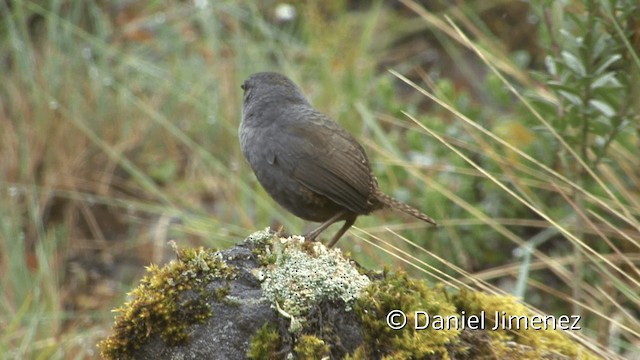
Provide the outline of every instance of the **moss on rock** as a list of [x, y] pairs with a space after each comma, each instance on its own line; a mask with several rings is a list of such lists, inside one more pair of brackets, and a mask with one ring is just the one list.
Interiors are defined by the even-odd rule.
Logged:
[[270, 359], [278, 359], [282, 341], [278, 331], [272, 326], [268, 324], [264, 324], [251, 339], [247, 356], [248, 358], [253, 360]]
[[301, 335], [298, 339], [294, 349], [295, 354], [297, 355], [298, 359], [310, 359], [308, 360], [316, 359], [318, 360], [330, 358], [329, 346], [321, 339], [313, 335]]
[[[461, 331], [455, 328], [442, 330], [427, 328], [423, 330], [416, 330], [414, 326], [416, 320], [414, 311], [418, 310], [443, 316], [456, 316], [456, 307], [448, 300], [446, 292], [442, 287], [429, 288], [424, 281], [411, 279], [404, 273], [390, 274], [386, 272], [383, 278], [372, 283], [364, 292], [356, 304], [355, 309], [361, 320], [365, 336], [365, 341], [357, 351], [357, 358], [362, 359], [384, 358], [399, 359], [425, 358], [427, 356], [435, 356], [439, 358], [445, 358], [448, 352], [447, 346], [455, 341]], [[400, 310], [406, 313], [407, 326], [399, 330], [394, 330], [388, 325], [386, 320], [389, 312]]]
[[[305, 242], [297, 235], [286, 239], [266, 230], [252, 235], [243, 243], [221, 253], [200, 248], [177, 250], [178, 258], [161, 268], [152, 265], [138, 287], [131, 293], [132, 299], [119, 309], [113, 334], [99, 344], [103, 358], [111, 359], [144, 358], [215, 358], [225, 351], [229, 358], [274, 359], [286, 358], [309, 359], [323, 358], [372, 359], [591, 359], [598, 358], [560, 330], [494, 329], [493, 319], [498, 312], [529, 319], [537, 315], [512, 297], [491, 295], [469, 290], [456, 291], [410, 278], [402, 272], [367, 275], [337, 249], [326, 249], [322, 244]], [[429, 326], [419, 329], [414, 326], [419, 315], [416, 311], [446, 319], [459, 319], [462, 315], [482, 317], [486, 325], [481, 329]], [[406, 316], [406, 326], [394, 331], [387, 322], [387, 317], [394, 310], [401, 310]], [[188, 342], [190, 331], [194, 341]]]
[[[535, 329], [530, 325], [533, 317], [545, 317], [534, 313], [512, 296], [493, 295], [467, 290], [462, 290], [450, 296], [459, 313], [463, 311], [467, 314], [485, 314], [486, 332], [491, 339], [491, 348], [498, 358], [511, 359], [540, 359], [549, 358], [558, 355], [565, 358], [576, 359], [599, 359], [578, 343], [570, 339], [568, 335], [561, 330], [553, 328], [550, 322], [546, 329], [542, 324], [540, 329]], [[520, 323], [513, 322], [496, 326], [495, 321], [496, 314], [500, 317], [516, 316]], [[555, 317], [548, 318], [555, 321]], [[519, 346], [513, 346], [514, 342]]]
[[161, 338], [169, 345], [184, 343], [188, 338], [187, 328], [194, 323], [202, 323], [212, 315], [208, 300], [215, 296], [219, 300], [226, 295], [227, 289], [221, 288], [213, 292], [205, 292], [205, 286], [215, 279], [233, 279], [235, 270], [225, 263], [215, 250], [185, 248], [187, 249], [177, 249], [177, 259], [162, 267], [151, 265], [147, 268], [147, 275], [141, 280], [140, 285], [129, 294], [132, 299], [116, 310], [119, 314], [116, 318], [112, 335], [98, 344], [102, 357], [106, 359], [131, 359], [133, 352], [146, 342], [152, 332], [159, 333]]
[[[355, 306], [364, 330], [365, 340], [348, 359], [504, 359], [594, 359], [598, 358], [560, 330], [523, 328], [519, 330], [496, 328], [493, 321], [495, 314], [516, 315], [523, 319], [530, 320], [535, 314], [514, 297], [493, 295], [467, 290], [453, 292], [445, 289], [443, 285], [429, 286], [423, 281], [408, 278], [404, 272], [392, 273], [385, 272], [382, 279], [374, 281], [362, 294]], [[437, 329], [433, 325], [422, 329], [415, 329], [416, 310], [431, 314], [432, 320], [436, 316], [446, 319], [450, 317], [460, 319], [461, 315], [484, 317], [485, 328], [475, 330], [465, 329], [461, 326]], [[387, 323], [387, 315], [393, 310], [402, 310], [407, 316], [407, 326], [398, 330], [391, 329]], [[424, 325], [424, 321], [418, 319], [418, 324]]]

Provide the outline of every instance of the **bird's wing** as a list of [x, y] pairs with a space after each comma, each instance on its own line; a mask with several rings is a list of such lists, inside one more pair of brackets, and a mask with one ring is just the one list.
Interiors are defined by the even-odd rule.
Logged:
[[286, 143], [276, 145], [276, 166], [282, 166], [284, 170], [304, 186], [317, 193], [322, 195], [356, 213], [367, 213], [370, 208], [369, 200], [374, 180], [370, 169], [368, 159], [363, 149], [349, 133], [338, 124], [324, 115], [312, 109], [296, 115], [304, 117], [304, 121], [292, 121], [285, 127], [281, 129], [287, 136], [279, 136], [274, 138], [285, 139]]

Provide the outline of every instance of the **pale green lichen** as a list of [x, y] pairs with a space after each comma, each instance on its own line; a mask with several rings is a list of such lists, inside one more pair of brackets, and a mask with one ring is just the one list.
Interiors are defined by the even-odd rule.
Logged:
[[273, 238], [274, 234], [269, 227], [267, 227], [263, 230], [254, 232], [245, 239], [252, 243], [256, 243], [261, 244], [269, 241]]
[[272, 232], [268, 226], [264, 230], [255, 232], [248, 237], [247, 240], [250, 243], [254, 245], [253, 248], [252, 253], [257, 257], [258, 261], [261, 265], [266, 266], [275, 262], [276, 258], [272, 251], [274, 238], [277, 238], [277, 233]]
[[[293, 324], [303, 325], [305, 316], [313, 306], [325, 300], [332, 301], [342, 300], [345, 305], [345, 310], [349, 311], [360, 294], [362, 290], [370, 284], [368, 277], [359, 273], [352, 262], [344, 258], [339, 249], [329, 249], [318, 243], [305, 243], [304, 238], [299, 236], [276, 239], [274, 243], [274, 252], [276, 256], [275, 264], [262, 269], [258, 277], [263, 278], [262, 285], [263, 295], [273, 304], [278, 307], [281, 314], [291, 318]], [[291, 329], [294, 333], [298, 325]]]

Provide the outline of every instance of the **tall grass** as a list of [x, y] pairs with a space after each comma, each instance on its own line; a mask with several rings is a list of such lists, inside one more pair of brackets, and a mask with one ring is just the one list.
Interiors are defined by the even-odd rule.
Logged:
[[[514, 254], [522, 263], [490, 270], [473, 276], [461, 269], [448, 282], [454, 287], [469, 286], [493, 292], [510, 292], [545, 311], [582, 315], [583, 336], [596, 339], [596, 343], [586, 338], [580, 340], [606, 357], [637, 354], [640, 331], [638, 320], [640, 277], [638, 255], [640, 234], [637, 159], [633, 154], [638, 152], [638, 107], [635, 99], [638, 89], [637, 77], [640, 72], [637, 49], [628, 42], [637, 36], [637, 23], [627, 21], [639, 13], [637, 6], [623, 2], [604, 3], [590, 2], [571, 4], [579, 8], [562, 8], [557, 4], [536, 8], [541, 19], [546, 19], [542, 32], [556, 49], [547, 55], [544, 70], [534, 74], [522, 71], [503, 54], [487, 34], [481, 33], [472, 41], [467, 34], [477, 25], [464, 13], [451, 12], [455, 20], [434, 16], [411, 1], [405, 1], [429, 24], [474, 53], [488, 67], [490, 81], [486, 86], [492, 94], [501, 95], [505, 88], [516, 105], [498, 119], [488, 119], [457, 103], [441, 86], [427, 77], [414, 81], [396, 72], [392, 73], [454, 116], [463, 133], [452, 136], [452, 132], [433, 125], [414, 112], [405, 112], [417, 130], [435, 139], [462, 160], [467, 172], [486, 179], [487, 189], [483, 196], [493, 193], [492, 203], [469, 204], [456, 193], [437, 185], [418, 171], [413, 173], [466, 209], [486, 227], [476, 238], [501, 236], [517, 245]], [[524, 209], [531, 214], [524, 218], [496, 218], [491, 207], [508, 205], [510, 210], [499, 210], [503, 214]], [[439, 279], [448, 279], [441, 272], [435, 271], [426, 263], [412, 256], [411, 264]], [[530, 236], [513, 225], [541, 228]], [[432, 253], [433, 258], [454, 269], [451, 263]], [[409, 254], [394, 247], [393, 251], [406, 259]], [[481, 280], [491, 280], [501, 286], [497, 289]]]

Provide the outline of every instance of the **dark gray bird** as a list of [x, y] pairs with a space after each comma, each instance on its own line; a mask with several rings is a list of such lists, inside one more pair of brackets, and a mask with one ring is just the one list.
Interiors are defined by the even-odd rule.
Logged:
[[244, 91], [242, 120], [239, 130], [241, 149], [260, 183], [273, 199], [293, 214], [303, 219], [323, 223], [304, 237], [311, 242], [324, 230], [332, 224], [343, 220], [344, 224], [327, 246], [332, 247], [353, 224], [359, 215], [365, 215], [382, 208], [391, 207], [434, 225], [435, 221], [427, 215], [385, 194], [380, 190], [364, 150], [354, 137], [336, 122], [318, 111], [312, 106], [295, 83], [281, 74], [270, 72], [261, 72], [251, 76], [240, 86]]

